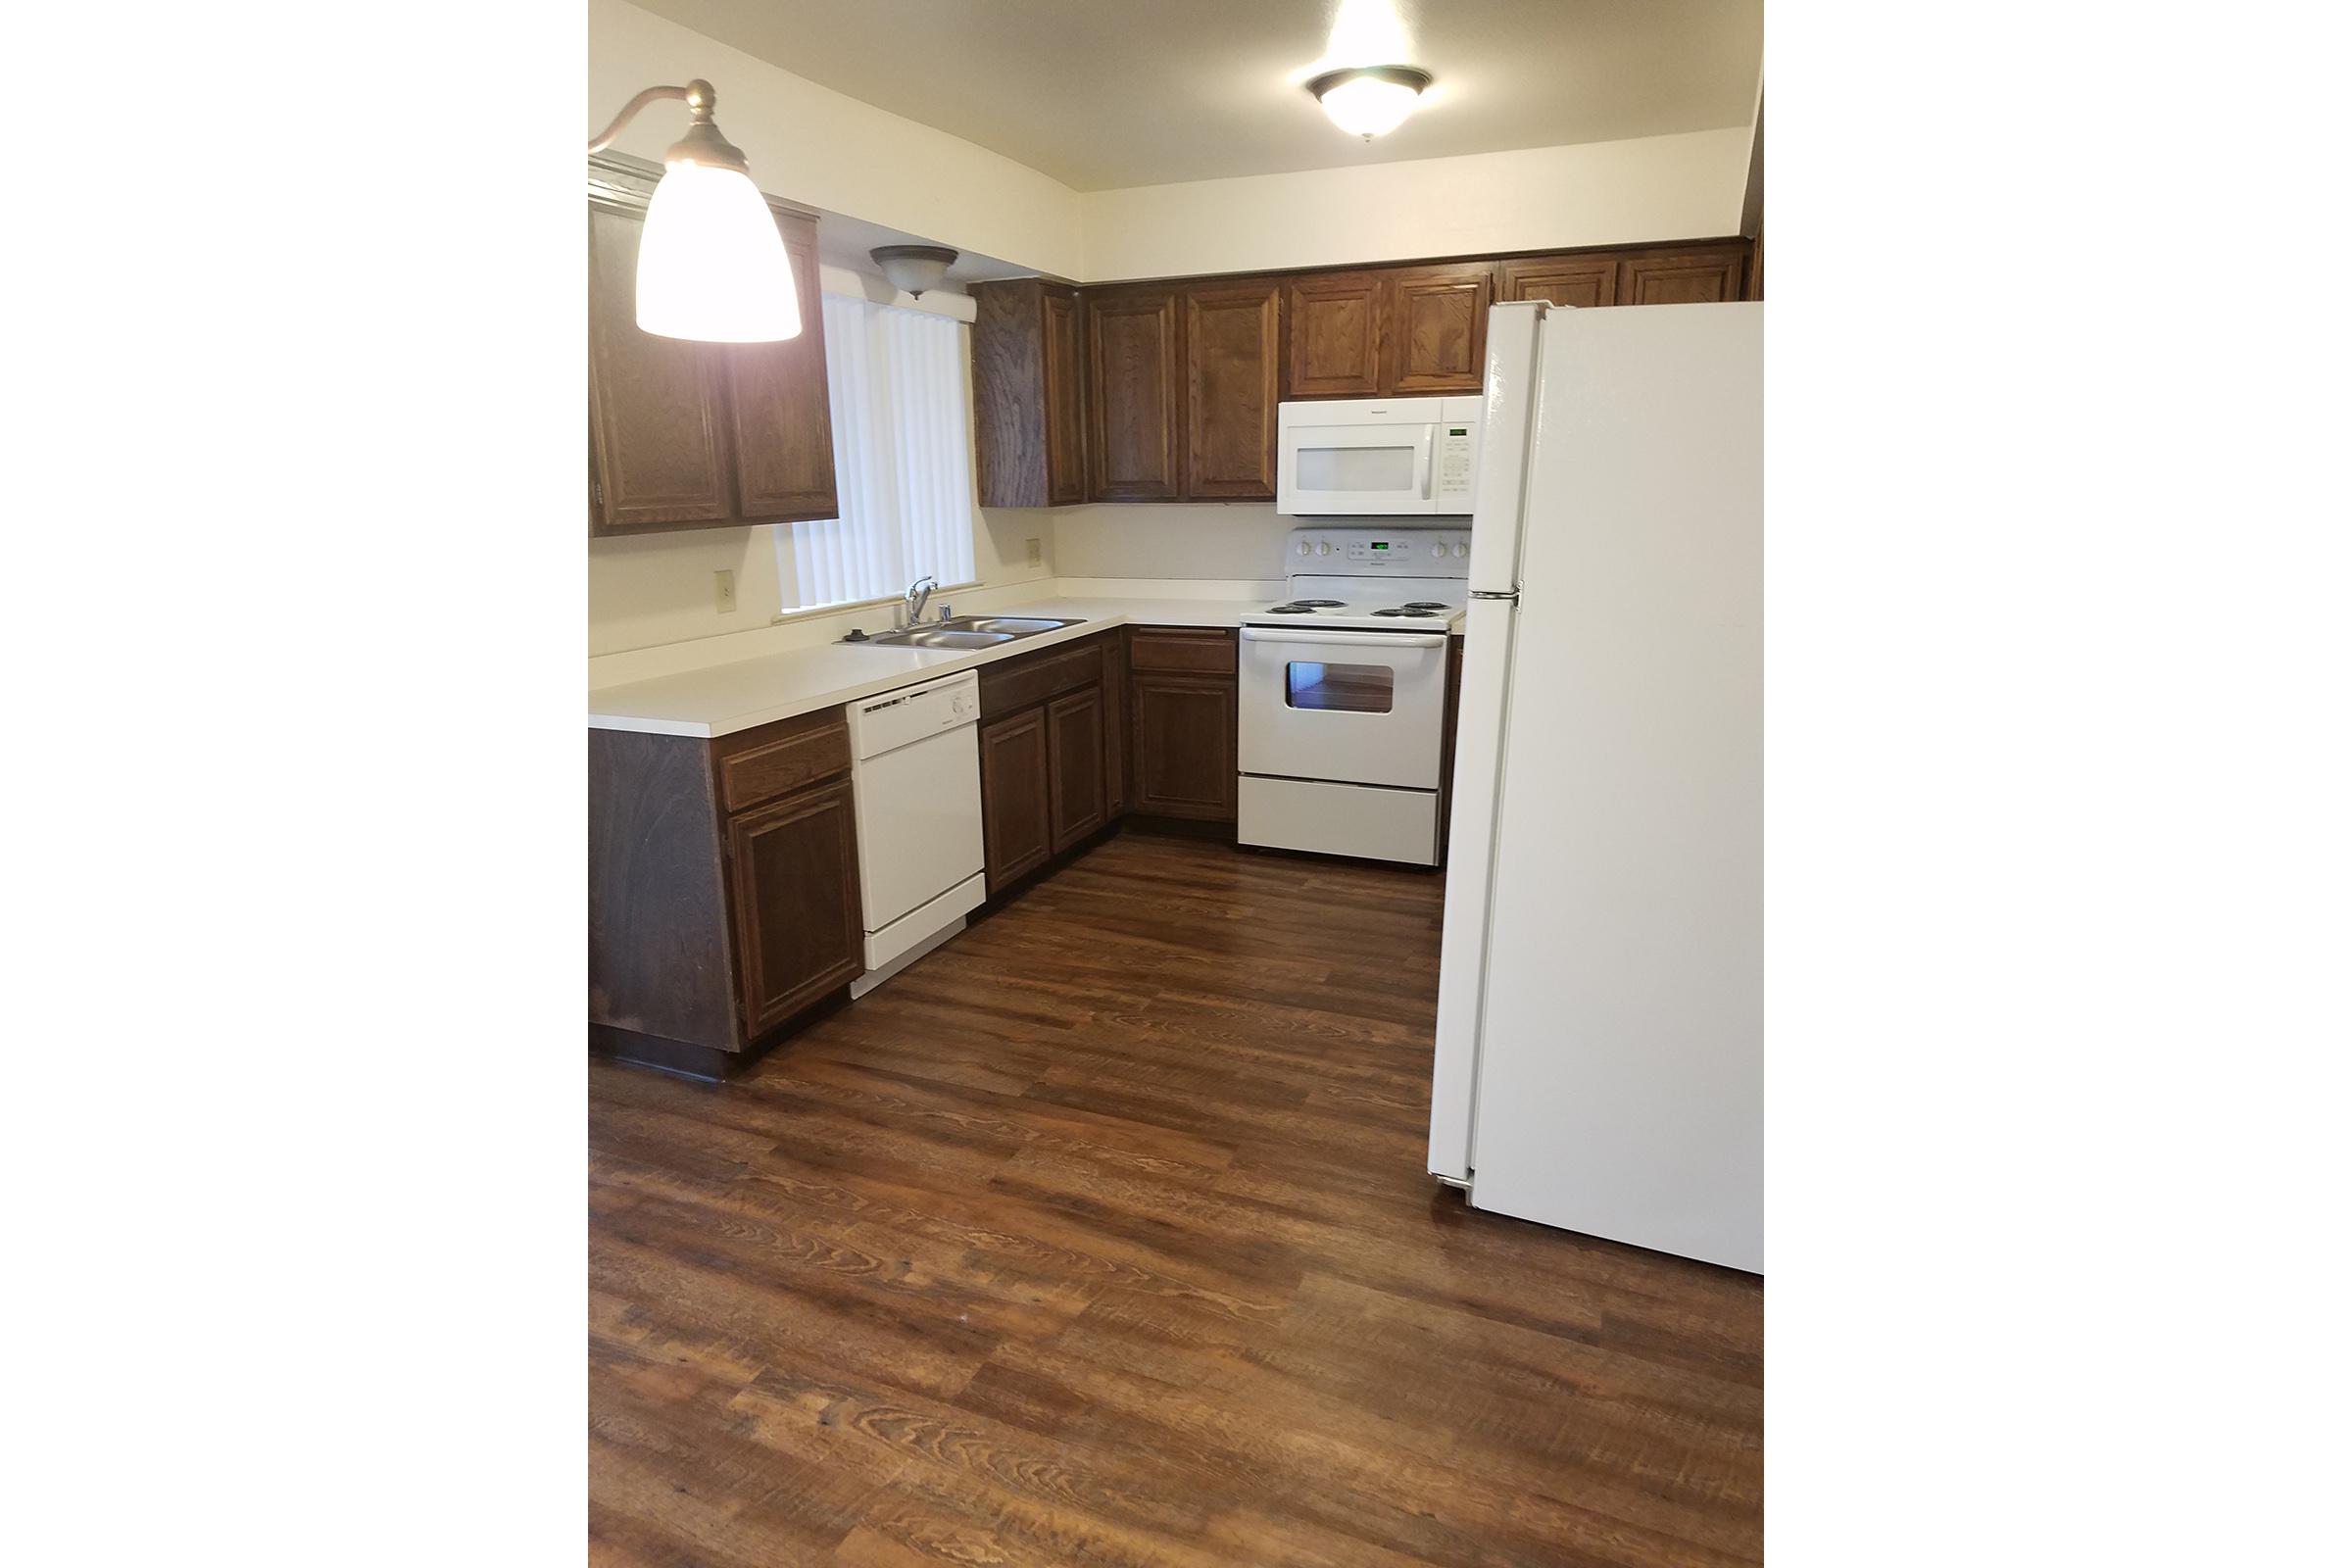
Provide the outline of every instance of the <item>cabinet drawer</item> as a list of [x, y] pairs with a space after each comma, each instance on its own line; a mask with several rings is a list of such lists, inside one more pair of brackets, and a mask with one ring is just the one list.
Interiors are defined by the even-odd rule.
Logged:
[[1132, 669], [1177, 673], [1231, 674], [1237, 671], [1237, 646], [1234, 633], [1220, 628], [1151, 627], [1133, 630], [1129, 647], [1129, 662]]
[[1101, 638], [1091, 638], [1078, 645], [981, 667], [979, 674], [981, 713], [984, 718], [1012, 711], [1087, 686], [1099, 685], [1102, 679]]
[[837, 709], [812, 717], [815, 721], [790, 720], [721, 741], [718, 770], [722, 805], [730, 814], [771, 801], [810, 783], [847, 771], [852, 760], [848, 729]]

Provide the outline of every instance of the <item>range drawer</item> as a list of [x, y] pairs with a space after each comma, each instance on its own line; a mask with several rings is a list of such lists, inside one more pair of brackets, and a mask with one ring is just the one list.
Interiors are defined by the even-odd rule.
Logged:
[[1236, 633], [1226, 629], [1191, 627], [1136, 627], [1130, 632], [1129, 657], [1131, 669], [1150, 671], [1231, 675], [1237, 671]]
[[1102, 638], [1096, 635], [1080, 643], [983, 666], [979, 671], [981, 714], [985, 718], [1014, 711], [1068, 692], [1100, 684], [1102, 678]]
[[722, 808], [731, 814], [784, 796], [804, 786], [848, 771], [852, 760], [849, 731], [841, 709], [833, 709], [764, 726], [714, 742]]

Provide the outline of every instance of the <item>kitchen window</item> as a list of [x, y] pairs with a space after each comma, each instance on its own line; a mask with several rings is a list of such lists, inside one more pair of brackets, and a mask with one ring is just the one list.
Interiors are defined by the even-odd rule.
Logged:
[[963, 324], [948, 318], [826, 293], [822, 302], [839, 516], [777, 528], [778, 568], [786, 612], [898, 597], [916, 578], [928, 574], [948, 588], [975, 580], [975, 516]]

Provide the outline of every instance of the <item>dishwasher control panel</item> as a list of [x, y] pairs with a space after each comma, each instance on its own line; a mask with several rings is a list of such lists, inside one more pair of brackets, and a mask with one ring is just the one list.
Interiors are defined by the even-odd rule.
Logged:
[[853, 754], [858, 759], [870, 758], [953, 728], [978, 721], [977, 672], [967, 671], [849, 704], [849, 723]]

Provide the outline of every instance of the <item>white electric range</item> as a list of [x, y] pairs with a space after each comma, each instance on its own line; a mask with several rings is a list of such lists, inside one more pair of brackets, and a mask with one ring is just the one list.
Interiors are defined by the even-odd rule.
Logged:
[[1286, 545], [1289, 599], [1244, 618], [1240, 632], [1239, 839], [1243, 844], [1430, 865], [1437, 864], [1449, 642], [1468, 606], [1469, 536], [1464, 527], [1404, 528], [1390, 526], [1310, 526], [1292, 530]]

